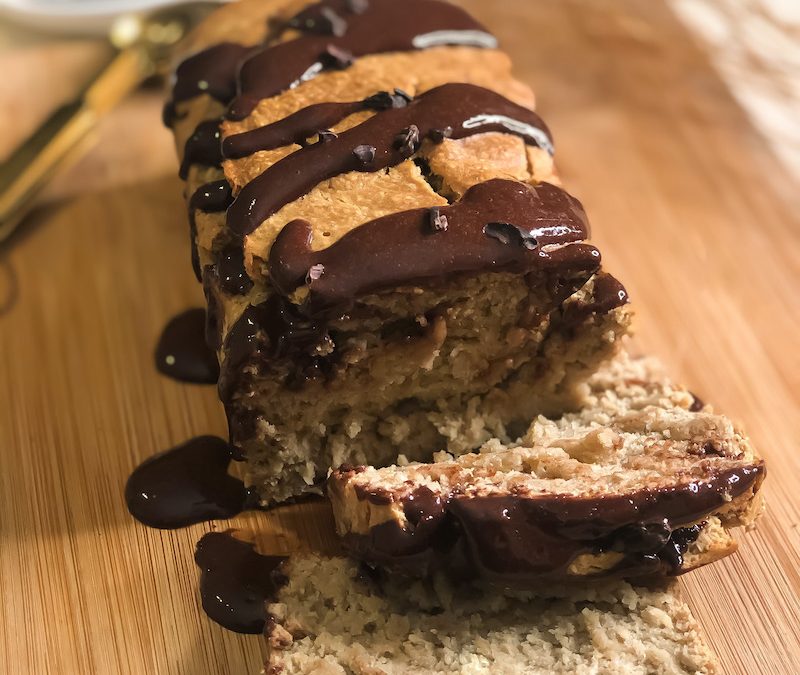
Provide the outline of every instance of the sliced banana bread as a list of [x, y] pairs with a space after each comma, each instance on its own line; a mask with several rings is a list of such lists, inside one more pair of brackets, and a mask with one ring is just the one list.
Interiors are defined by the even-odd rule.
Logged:
[[669, 591], [635, 587], [620, 581], [595, 584], [591, 587], [548, 587], [546, 595], [519, 591], [501, 591], [478, 582], [457, 583], [440, 576], [424, 582], [366, 572], [353, 561], [302, 556], [289, 559], [283, 570], [288, 578], [274, 603], [267, 606], [272, 618], [267, 623], [268, 648], [267, 675], [405, 675], [413, 672], [434, 675], [535, 675], [539, 674], [600, 675], [709, 674], [718, 672], [714, 656], [705, 645], [689, 609]]
[[328, 483], [338, 529], [354, 555], [369, 562], [414, 575], [426, 576], [441, 568], [463, 577], [484, 576], [503, 584], [521, 586], [549, 578], [658, 575], [675, 575], [720, 558], [736, 550], [729, 528], [752, 523], [761, 512], [760, 486], [766, 471], [747, 439], [728, 419], [700, 405], [690, 393], [664, 379], [653, 360], [635, 360], [624, 354], [590, 380], [584, 408], [554, 420], [539, 417], [519, 441], [508, 445], [493, 439], [477, 453], [453, 458], [447, 454], [433, 464], [410, 464], [379, 469], [371, 467], [345, 467], [333, 472]]

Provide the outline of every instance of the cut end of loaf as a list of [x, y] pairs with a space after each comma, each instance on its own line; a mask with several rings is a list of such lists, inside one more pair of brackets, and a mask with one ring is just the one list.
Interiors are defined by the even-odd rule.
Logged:
[[369, 467], [344, 467], [332, 473], [328, 485], [339, 532], [355, 555], [371, 563], [423, 577], [442, 567], [464, 576], [484, 576], [506, 584], [523, 585], [545, 578], [580, 578], [605, 576], [676, 575], [715, 560], [736, 550], [729, 528], [751, 524], [761, 511], [758, 493], [766, 469], [744, 436], [724, 417], [695, 409], [692, 394], [654, 375], [655, 366], [623, 355], [590, 380], [585, 408], [554, 420], [539, 417], [517, 443], [487, 442], [479, 452], [455, 458], [446, 456], [432, 464], [411, 464], [380, 469]]
[[422, 672], [434, 675], [471, 675], [552, 673], [564, 675], [580, 672], [613, 673], [646, 671], [710, 675], [717, 672], [717, 664], [688, 608], [668, 591], [635, 586], [617, 580], [585, 586], [551, 584], [534, 592], [505, 590], [479, 582], [454, 582], [444, 577], [413, 581], [367, 569], [346, 559], [296, 555], [284, 568], [288, 581], [270, 606], [266, 673], [403, 675]]

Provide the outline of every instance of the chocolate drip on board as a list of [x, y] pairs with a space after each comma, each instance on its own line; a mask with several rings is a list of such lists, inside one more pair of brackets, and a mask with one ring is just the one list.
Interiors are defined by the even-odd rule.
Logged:
[[328, 142], [311, 145], [289, 155], [271, 166], [243, 188], [227, 212], [227, 223], [232, 232], [241, 236], [247, 235], [284, 205], [307, 194], [311, 189], [325, 180], [351, 171], [374, 172], [396, 165], [409, 158], [418, 148], [409, 148], [406, 141], [410, 129], [414, 126], [417, 138], [424, 139], [437, 130], [450, 129], [450, 138], [461, 139], [475, 134], [496, 131], [518, 135], [531, 145], [540, 145], [550, 138], [543, 121], [532, 111], [514, 103], [494, 92], [471, 84], [446, 84], [426, 92], [405, 107], [384, 110]]
[[[437, 495], [424, 486], [405, 498], [404, 511], [409, 524], [404, 528], [392, 520], [372, 528], [368, 534], [348, 534], [345, 541], [352, 553], [364, 561], [422, 577], [441, 567], [465, 576], [481, 576], [510, 585], [522, 586], [541, 578], [563, 576], [578, 555], [615, 551], [625, 554], [622, 561], [608, 573], [628, 576], [657, 573], [679, 574], [683, 554], [699, 528], [692, 533], [681, 532], [686, 526], [702, 519], [749, 490], [757, 490], [765, 475], [765, 465], [760, 461], [747, 467], [721, 468], [707, 478], [656, 489], [642, 489], [634, 493], [578, 497], [570, 495], [539, 495], [527, 498], [515, 495], [470, 496], [453, 494]], [[358, 498], [386, 504], [387, 495], [361, 489]]]
[[[363, 13], [338, 13], [346, 21], [343, 30], [321, 35], [315, 28], [323, 20], [321, 12], [341, 3], [321, 3], [306, 10], [289, 22], [293, 27], [307, 32], [298, 38], [265, 47], [242, 63], [238, 76], [239, 93], [230, 106], [228, 116], [233, 119], [242, 119], [248, 116], [258, 102], [312, 79], [325, 70], [346, 68], [358, 57], [372, 54], [423, 49], [437, 46], [456, 45], [490, 48], [497, 47], [497, 40], [462, 9], [452, 4], [438, 0], [371, 0]], [[308, 21], [315, 16], [310, 32]]]
[[196, 241], [197, 232], [195, 211], [201, 211], [207, 213], [224, 212], [233, 201], [232, 190], [227, 180], [223, 179], [205, 184], [199, 187], [189, 200], [188, 204], [192, 268], [198, 281], [202, 281], [202, 273]]
[[165, 327], [159, 339], [155, 352], [155, 362], [157, 370], [167, 376], [179, 381], [200, 384], [216, 384], [219, 376], [219, 368], [216, 353], [207, 346], [205, 339], [205, 331], [206, 313], [204, 309], [196, 308], [186, 311], [172, 318]]
[[265, 556], [258, 553], [252, 544], [235, 538], [231, 532], [210, 532], [201, 538], [196, 547], [195, 560], [201, 570], [200, 591], [203, 609], [213, 621], [232, 631], [249, 634], [262, 634], [268, 618], [265, 607], [266, 603], [275, 597], [280, 587], [285, 581], [280, 572], [281, 565], [286, 558], [277, 556]]
[[146, 460], [133, 471], [126, 484], [125, 495], [128, 510], [134, 518], [148, 526], [161, 529], [174, 529], [210, 520], [231, 518], [244, 510], [257, 507], [257, 499], [245, 487], [242, 481], [228, 474], [229, 463], [235, 459], [231, 446], [225, 441], [213, 436], [200, 436]]
[[[312, 226], [304, 220], [291, 221], [280, 231], [271, 249], [268, 266], [273, 284], [283, 295], [289, 295], [304, 283], [309, 293], [302, 309], [308, 315], [331, 307], [346, 308], [357, 297], [386, 288], [439, 280], [444, 281], [458, 274], [488, 271], [510, 271], [516, 273], [591, 270], [600, 267], [600, 253], [589, 244], [576, 244], [588, 237], [588, 225], [580, 202], [558, 187], [545, 183], [534, 186], [510, 180], [494, 179], [470, 188], [453, 206], [436, 208], [436, 219], [446, 218], [446, 229], [436, 228], [432, 223], [432, 209], [422, 208], [391, 214], [360, 225], [325, 249], [312, 251]], [[507, 239], [490, 235], [492, 225], [524, 233]]]
[[[246, 117], [259, 99], [274, 95], [331, 67], [347, 67], [350, 57], [393, 51], [406, 51], [444, 45], [463, 45], [487, 48], [496, 47], [496, 39], [461, 9], [440, 0], [407, 0], [400, 4], [392, 0], [373, 0], [358, 7], [351, 1], [327, 0], [307, 8], [268, 35], [267, 42], [290, 27], [304, 34], [295, 39], [269, 46], [246, 46], [228, 42], [214, 45], [187, 58], [176, 69], [171, 99], [164, 108], [163, 118], [166, 126], [171, 127], [177, 118], [176, 105], [204, 93], [223, 103], [229, 103], [239, 94], [231, 112], [234, 118]], [[237, 84], [237, 75], [246, 62], [247, 72]], [[330, 21], [331, 14], [340, 20]]]

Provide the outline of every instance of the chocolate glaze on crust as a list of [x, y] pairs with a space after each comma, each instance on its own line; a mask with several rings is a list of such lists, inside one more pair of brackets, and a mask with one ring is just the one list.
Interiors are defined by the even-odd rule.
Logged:
[[565, 332], [571, 332], [593, 315], [603, 316], [615, 308], [628, 302], [628, 294], [623, 285], [614, 277], [608, 273], [602, 272], [595, 277], [592, 301], [586, 302], [578, 302], [571, 304], [565, 309], [561, 321], [561, 329]]
[[[546, 183], [535, 186], [509, 180], [495, 179], [473, 186], [454, 206], [437, 208], [437, 219], [446, 218], [447, 229], [438, 229], [431, 226], [431, 209], [423, 208], [396, 213], [362, 224], [325, 249], [311, 250], [312, 228], [306, 221], [296, 220], [287, 224], [279, 234], [270, 250], [269, 265], [271, 279], [278, 290], [287, 296], [304, 283], [309, 293], [303, 313], [314, 314], [323, 309], [348, 307], [354, 298], [386, 288], [447, 279], [453, 275], [481, 271], [510, 271], [520, 274], [535, 272], [594, 270], [600, 265], [600, 252], [588, 244], [572, 244], [588, 237], [588, 225], [581, 204], [562, 189]], [[490, 236], [489, 228], [494, 225], [524, 233], [526, 239]]]
[[323, 181], [351, 171], [374, 172], [396, 165], [407, 159], [419, 149], [419, 143], [433, 132], [449, 129], [451, 138], [459, 139], [481, 133], [496, 131], [518, 135], [530, 144], [546, 147], [550, 141], [543, 122], [534, 112], [490, 90], [470, 84], [451, 83], [429, 90], [405, 107], [384, 110], [328, 142], [320, 142], [292, 153], [271, 166], [242, 189], [227, 212], [227, 224], [233, 233], [243, 236], [252, 232], [266, 219], [288, 203], [303, 196]]
[[243, 158], [259, 151], [271, 149], [293, 144], [307, 145], [310, 137], [319, 133], [322, 141], [327, 142], [337, 136], [325, 131], [353, 113], [366, 110], [385, 110], [391, 108], [404, 107], [411, 101], [397, 89], [394, 93], [381, 91], [361, 101], [349, 102], [326, 102], [309, 105], [286, 117], [261, 127], [226, 137], [222, 143], [222, 154], [227, 159]]
[[204, 336], [204, 329], [206, 322], [206, 309], [194, 308], [183, 312], [175, 316], [167, 323], [160, 336], [155, 350], [155, 365], [159, 372], [178, 381], [201, 384], [216, 384], [219, 376], [219, 368], [216, 353], [207, 346]]
[[184, 60], [176, 69], [171, 99], [165, 106], [163, 113], [163, 120], [166, 126], [171, 127], [177, 118], [176, 105], [181, 102], [205, 94], [218, 101], [229, 102], [236, 94], [236, 73], [239, 64], [253, 48], [226, 41], [196, 53]]
[[[438, 219], [444, 218], [449, 224], [444, 230], [432, 227], [431, 209], [419, 209], [393, 214], [358, 226], [328, 248], [315, 252], [310, 249], [310, 225], [302, 220], [290, 222], [279, 234], [270, 252], [269, 267], [276, 293], [261, 305], [248, 307], [229, 332], [223, 350], [226, 355], [218, 385], [222, 401], [229, 401], [236, 386], [241, 383], [241, 371], [247, 362], [257, 362], [261, 369], [284, 359], [294, 386], [334, 372], [337, 352], [320, 357], [329, 350], [316, 350], [328, 338], [328, 321], [350, 310], [356, 298], [385, 289], [422, 283], [429, 284], [452, 282], [461, 275], [505, 271], [528, 275], [531, 284], [547, 279], [589, 278], [600, 266], [600, 251], [581, 241], [588, 236], [588, 226], [580, 202], [556, 186], [545, 183], [534, 186], [510, 180], [495, 179], [472, 187], [456, 205], [435, 209]], [[627, 302], [617, 281], [610, 277], [611, 283], [597, 285], [594, 301], [597, 310], [607, 312]], [[303, 283], [309, 291], [305, 303], [298, 305], [286, 298]], [[607, 296], [602, 294], [606, 286], [612, 292]]]
[[[615, 551], [625, 554], [623, 560], [603, 574], [633, 576], [658, 573], [672, 575], [681, 573], [682, 555], [692, 535], [681, 531], [687, 525], [700, 521], [747, 491], [757, 491], [766, 473], [763, 461], [748, 466], [722, 469], [701, 480], [690, 480], [665, 488], [639, 490], [635, 493], [580, 497], [569, 495], [545, 495], [526, 497], [515, 494], [477, 497], [453, 493], [442, 498], [423, 486], [402, 500], [408, 524], [406, 530], [392, 520], [372, 528], [368, 534], [347, 534], [344, 541], [353, 554], [364, 561], [415, 576], [424, 576], [441, 567], [459, 575], [482, 576], [502, 584], [524, 586], [543, 578], [566, 578], [569, 565], [579, 555]], [[329, 480], [329, 489], [336, 489], [349, 473], [339, 470]], [[375, 502], [385, 504], [386, 494], [377, 494]], [[360, 491], [359, 499], [372, 499], [371, 493]]]
[[[496, 39], [462, 9], [441, 0], [371, 0], [360, 10], [347, 0], [326, 0], [306, 8], [284, 24], [269, 32], [265, 44], [290, 29], [304, 33], [298, 38], [272, 45], [251, 47], [229, 42], [214, 45], [187, 58], [176, 69], [171, 99], [164, 108], [163, 118], [166, 126], [172, 126], [177, 117], [176, 104], [203, 94], [228, 104], [236, 97], [229, 114], [236, 119], [246, 117], [260, 99], [271, 96], [314, 77], [326, 69], [347, 67], [355, 56], [394, 51], [407, 51], [443, 45], [464, 45], [488, 48], [497, 47]], [[339, 17], [331, 23], [330, 16]]]
[[198, 281], [202, 281], [202, 273], [196, 241], [197, 230], [195, 216], [197, 210], [207, 213], [220, 212], [225, 211], [232, 202], [233, 198], [231, 188], [228, 182], [223, 179], [201, 185], [193, 194], [189, 200], [188, 205], [190, 232], [192, 268]]
[[[268, 98], [313, 78], [326, 69], [348, 67], [356, 57], [396, 51], [408, 51], [444, 45], [462, 45], [490, 48], [497, 47], [497, 40], [462, 9], [452, 4], [438, 0], [371, 0], [365, 12], [359, 13], [350, 12], [342, 0], [328, 0], [304, 10], [287, 25], [306, 32], [298, 38], [265, 47], [243, 62], [239, 72], [239, 94], [231, 105], [228, 114], [231, 119], [244, 119], [261, 99]], [[335, 12], [341, 20], [339, 34], [320, 34], [315, 29], [324, 19], [321, 13], [326, 10]]]
[[226, 137], [222, 143], [222, 153], [225, 159], [233, 159], [246, 157], [258, 151], [272, 149], [293, 144], [306, 145], [307, 139], [321, 130], [325, 130], [339, 122], [350, 114], [366, 109], [363, 102], [321, 103], [308, 106], [271, 124]]
[[183, 181], [187, 179], [191, 165], [196, 164], [213, 167], [221, 167], [222, 157], [220, 124], [221, 120], [218, 118], [205, 121], [199, 124], [192, 135], [187, 139], [184, 149], [183, 157], [179, 171], [179, 176]]

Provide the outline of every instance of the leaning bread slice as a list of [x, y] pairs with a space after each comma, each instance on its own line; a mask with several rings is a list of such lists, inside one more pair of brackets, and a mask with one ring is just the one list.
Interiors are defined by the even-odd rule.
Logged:
[[352, 553], [367, 562], [423, 577], [440, 568], [468, 577], [480, 575], [506, 585], [528, 585], [543, 579], [608, 576], [675, 575], [728, 555], [737, 548], [729, 528], [752, 523], [762, 510], [757, 494], [766, 470], [745, 436], [725, 417], [713, 413], [688, 392], [664, 379], [653, 361], [631, 359], [625, 353], [591, 379], [583, 409], [554, 420], [539, 417], [516, 444], [505, 445], [495, 440], [484, 445], [480, 452], [455, 458], [443, 454], [436, 463], [386, 467], [342, 467], [330, 475], [329, 490], [339, 531]]
[[589, 586], [550, 587], [545, 595], [524, 591], [500, 591], [481, 582], [457, 583], [443, 577], [410, 583], [394, 575], [365, 574], [355, 562], [339, 558], [324, 559], [313, 556], [293, 556], [283, 567], [288, 581], [279, 591], [275, 603], [269, 605], [267, 674], [328, 675], [401, 675], [416, 673], [464, 675], [609, 674], [680, 673], [705, 674], [718, 672], [714, 657], [705, 645], [688, 608], [670, 592], [631, 586], [623, 581], [609, 581]]

